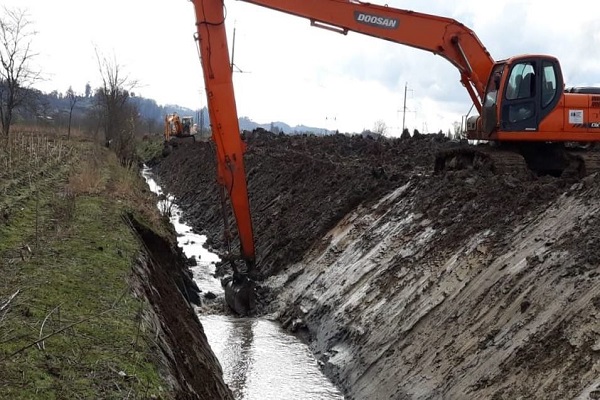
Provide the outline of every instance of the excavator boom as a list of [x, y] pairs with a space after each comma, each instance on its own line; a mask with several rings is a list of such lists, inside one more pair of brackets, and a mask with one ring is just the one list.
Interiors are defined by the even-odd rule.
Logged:
[[217, 160], [217, 179], [222, 188], [228, 193], [236, 220], [239, 234], [242, 258], [250, 265], [255, 264], [255, 248], [245, 170], [243, 161], [244, 145], [241, 139], [234, 94], [225, 25], [225, 18], [222, 0], [194, 0], [197, 30], [205, 85], [212, 131], [212, 138], [215, 144]]
[[[452, 63], [460, 72], [461, 80], [479, 111], [481, 107], [488, 78], [494, 65], [494, 61], [474, 33], [462, 24], [452, 19], [349, 0], [245, 0], [246, 2], [309, 19], [313, 25], [344, 33], [351, 31], [422, 49], [442, 56]], [[192, 0], [195, 9], [197, 30], [213, 140], [216, 146], [218, 178], [220, 184], [229, 194], [238, 228], [242, 257], [252, 265], [255, 261], [255, 249], [243, 158], [244, 145], [241, 141], [232, 80], [232, 73], [225, 27], [224, 0]]]
[[[452, 19], [349, 0], [244, 0], [247, 2], [309, 19], [313, 25], [344, 33], [352, 31], [425, 50], [443, 56], [459, 70], [461, 79], [478, 110], [481, 110], [487, 79], [495, 62], [474, 33], [462, 24]], [[242, 257], [252, 266], [255, 261], [255, 249], [243, 158], [244, 145], [241, 140], [232, 79], [232, 73], [225, 27], [224, 0], [192, 0], [195, 9], [197, 30], [213, 140], [216, 146], [218, 180], [222, 188], [228, 192], [238, 227]]]
[[448, 18], [351, 0], [242, 0], [242, 1], [309, 19], [313, 25], [345, 34], [350, 31], [367, 35], [424, 50], [442, 56], [454, 65], [460, 71], [461, 79], [478, 111], [481, 111], [481, 106], [488, 78], [494, 65], [494, 60], [472, 30], [455, 20]]

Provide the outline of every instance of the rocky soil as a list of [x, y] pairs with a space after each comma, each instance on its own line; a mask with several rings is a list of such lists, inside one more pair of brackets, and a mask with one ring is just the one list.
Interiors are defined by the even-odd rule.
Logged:
[[[264, 132], [245, 133], [247, 146], [246, 162], [259, 268], [263, 277], [263, 310], [304, 335], [329, 376], [343, 389], [348, 398], [365, 399], [512, 398], [600, 398], [600, 230], [599, 217], [600, 177], [591, 176], [581, 181], [562, 178], [506, 175], [470, 170], [433, 174], [435, 152], [453, 145], [438, 135], [389, 140], [338, 135], [325, 137], [275, 135]], [[208, 235], [215, 249], [222, 248], [223, 219], [215, 182], [214, 152], [209, 142], [180, 145], [157, 166], [161, 185], [176, 196], [192, 226]]]

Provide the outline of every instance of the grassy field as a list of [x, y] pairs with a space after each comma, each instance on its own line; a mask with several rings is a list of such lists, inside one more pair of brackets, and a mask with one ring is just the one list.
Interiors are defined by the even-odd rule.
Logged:
[[136, 170], [122, 168], [114, 154], [90, 141], [75, 137], [69, 141], [55, 136], [16, 130], [10, 140], [0, 141], [0, 266], [2, 273], [0, 284], [0, 398], [20, 399], [99, 398], [169, 398], [168, 388], [158, 372], [153, 334], [140, 317], [148, 304], [135, 297], [131, 289], [132, 264], [140, 252], [140, 244], [122, 217], [125, 212], [132, 212], [140, 220], [165, 234], [167, 228], [155, 205], [155, 200]]

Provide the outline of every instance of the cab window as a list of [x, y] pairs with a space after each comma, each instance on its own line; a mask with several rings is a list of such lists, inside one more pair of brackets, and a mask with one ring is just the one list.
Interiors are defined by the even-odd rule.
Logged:
[[519, 63], [513, 67], [510, 75], [506, 94], [506, 98], [509, 100], [525, 99], [535, 96], [535, 69], [533, 63]]
[[532, 62], [522, 62], [514, 65], [510, 74], [506, 91], [506, 99], [510, 101], [508, 108], [508, 122], [512, 123], [516, 123], [530, 119], [535, 115], [535, 84], [536, 80], [535, 71], [535, 64]]
[[542, 73], [542, 108], [546, 108], [554, 99], [556, 95], [557, 91], [557, 86], [556, 73], [554, 64], [544, 61], [542, 65], [543, 70]]
[[497, 96], [500, 83], [502, 76], [502, 72], [504, 65], [497, 65], [492, 72], [491, 76], [488, 82], [486, 89], [486, 93], [483, 106], [488, 107], [497, 104]]

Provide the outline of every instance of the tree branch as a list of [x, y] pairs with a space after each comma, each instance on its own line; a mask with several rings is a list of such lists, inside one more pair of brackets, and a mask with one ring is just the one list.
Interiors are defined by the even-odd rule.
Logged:
[[6, 308], [7, 308], [11, 301], [19, 294], [20, 290], [20, 289], [18, 290], [10, 296], [8, 300], [1, 306], [0, 307], [0, 312], [1, 312]]
[[[46, 315], [41, 326], [39, 334], [39, 338], [41, 338], [45, 324], [47, 320], [53, 312], [60, 308], [61, 304], [60, 304], [57, 306]], [[45, 350], [44, 342], [42, 341], [40, 346], [38, 341], [38, 348], [41, 350]]]

